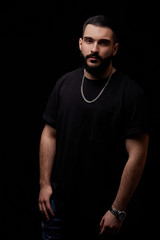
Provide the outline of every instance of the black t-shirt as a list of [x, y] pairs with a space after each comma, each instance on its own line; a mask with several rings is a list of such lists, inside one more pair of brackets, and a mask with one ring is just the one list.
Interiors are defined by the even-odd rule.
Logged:
[[[125, 139], [130, 138], [134, 135], [147, 131], [147, 104], [143, 89], [134, 81], [124, 74], [118, 71], [114, 73], [108, 85], [100, 97], [94, 103], [88, 103], [83, 100], [81, 93], [81, 86], [83, 74], [83, 68], [79, 68], [62, 76], [57, 82], [49, 98], [43, 117], [46, 122], [56, 129], [57, 135], [56, 153], [53, 170], [52, 178], [54, 199], [58, 208], [63, 211], [69, 209], [69, 211], [78, 209], [82, 213], [90, 215], [102, 212], [112, 203], [119, 186], [122, 170], [127, 160], [127, 154], [125, 148]], [[100, 92], [107, 80], [108, 79], [94, 80], [85, 79], [83, 88], [85, 96], [88, 100], [94, 99]]]

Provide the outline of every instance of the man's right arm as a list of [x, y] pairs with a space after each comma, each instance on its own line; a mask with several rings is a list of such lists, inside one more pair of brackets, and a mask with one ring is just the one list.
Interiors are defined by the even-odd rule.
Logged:
[[46, 124], [42, 132], [41, 138], [40, 141], [39, 160], [40, 174], [40, 183], [39, 202], [39, 208], [41, 212], [45, 215], [47, 220], [49, 220], [49, 214], [52, 214], [54, 217], [54, 214], [51, 208], [50, 202], [50, 198], [52, 194], [52, 189], [50, 181], [53, 166], [56, 149], [56, 129], [47, 124]]

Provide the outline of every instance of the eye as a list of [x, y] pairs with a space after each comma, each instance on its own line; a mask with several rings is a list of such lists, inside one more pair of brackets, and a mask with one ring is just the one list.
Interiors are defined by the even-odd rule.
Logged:
[[100, 45], [104, 46], [108, 46], [110, 43], [110, 41], [106, 39], [101, 39], [99, 42]]
[[84, 41], [89, 44], [94, 42], [94, 40], [93, 39], [89, 37], [86, 37], [85, 36]]

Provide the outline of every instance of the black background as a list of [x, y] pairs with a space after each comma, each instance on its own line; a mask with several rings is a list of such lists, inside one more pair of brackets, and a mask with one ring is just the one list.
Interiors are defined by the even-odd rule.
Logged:
[[80, 66], [78, 40], [81, 35], [82, 24], [89, 16], [100, 14], [110, 15], [117, 19], [120, 32], [120, 48], [114, 63], [116, 67], [128, 74], [144, 88], [149, 98], [151, 109], [151, 129], [149, 151], [146, 167], [140, 184], [129, 208], [130, 214], [128, 218], [133, 225], [133, 233], [138, 236], [156, 235], [157, 230], [157, 215], [159, 188], [158, 168], [159, 154], [159, 137], [160, 129], [159, 125], [160, 115], [159, 105], [160, 101], [159, 92], [159, 77], [158, 73], [159, 65], [159, 52], [160, 48], [158, 27], [159, 19], [158, 6], [153, 1], [141, 3], [134, 1], [123, 2], [119, 1], [112, 3], [100, 0], [96, 2], [63, 1], [18, 1], [1, 4], [0, 13], [0, 23], [1, 45], [0, 50], [1, 68], [1, 147], [2, 151], [1, 164], [1, 232], [9, 239], [40, 239], [40, 214], [38, 210], [39, 173], [38, 164], [38, 152], [40, 135], [42, 127], [42, 115], [48, 97], [55, 83], [61, 75]]

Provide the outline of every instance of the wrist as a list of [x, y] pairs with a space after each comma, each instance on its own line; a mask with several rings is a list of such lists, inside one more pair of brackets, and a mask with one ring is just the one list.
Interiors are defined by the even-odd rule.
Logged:
[[43, 181], [38, 184], [40, 184], [40, 188], [47, 187], [51, 187], [51, 183], [48, 181]]
[[126, 212], [124, 211], [119, 210], [115, 209], [112, 205], [109, 209], [109, 210], [119, 221], [123, 221], [126, 217]]

